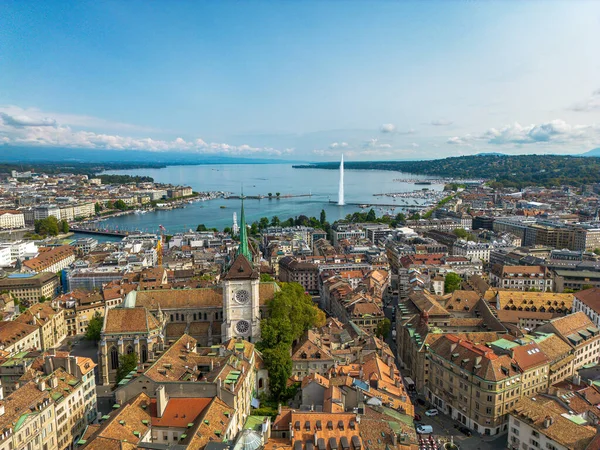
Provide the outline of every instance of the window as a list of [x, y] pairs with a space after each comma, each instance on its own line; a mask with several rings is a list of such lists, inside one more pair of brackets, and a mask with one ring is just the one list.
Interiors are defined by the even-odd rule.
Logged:
[[118, 368], [119, 364], [119, 359], [118, 352], [117, 348], [113, 346], [110, 351], [110, 355], [111, 367], [112, 370], [116, 370]]

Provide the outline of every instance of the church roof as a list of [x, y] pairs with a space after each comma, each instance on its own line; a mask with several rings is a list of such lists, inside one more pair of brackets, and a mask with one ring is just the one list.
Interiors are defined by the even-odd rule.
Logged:
[[259, 272], [255, 269], [253, 267], [247, 258], [242, 254], [238, 254], [226, 275], [225, 274], [224, 280], [236, 280], [259, 279]]
[[116, 308], [108, 309], [105, 317], [103, 333], [115, 333], [119, 334], [126, 333], [144, 333], [161, 328], [160, 325], [151, 313], [145, 307], [134, 307], [132, 308]]

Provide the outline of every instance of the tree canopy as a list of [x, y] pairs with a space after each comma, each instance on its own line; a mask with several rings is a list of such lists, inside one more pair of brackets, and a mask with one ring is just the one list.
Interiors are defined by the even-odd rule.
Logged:
[[138, 357], [137, 353], [133, 352], [132, 353], [119, 356], [119, 366], [117, 370], [116, 378], [116, 382], [118, 383], [129, 374], [132, 370], [136, 369], [138, 362]]
[[269, 383], [273, 397], [280, 399], [286, 396], [287, 388], [287, 379], [291, 376], [292, 370], [291, 351], [293, 342], [301, 337], [309, 329], [319, 324], [324, 316], [314, 304], [311, 297], [305, 293], [304, 288], [299, 283], [283, 283], [281, 289], [267, 305], [269, 314], [267, 318], [261, 321], [261, 341], [256, 345], [263, 353], [265, 363], [269, 372]]
[[376, 328], [376, 335], [381, 338], [384, 339], [388, 336], [391, 330], [391, 323], [389, 319], [385, 318], [383, 320], [379, 322]]
[[457, 274], [453, 272], [449, 272], [445, 277], [445, 281], [444, 285], [445, 293], [450, 293], [461, 288], [462, 281], [461, 277]]
[[97, 311], [90, 321], [89, 321], [87, 329], [85, 333], [85, 338], [88, 340], [94, 341], [96, 342], [100, 340], [103, 323], [103, 318]]

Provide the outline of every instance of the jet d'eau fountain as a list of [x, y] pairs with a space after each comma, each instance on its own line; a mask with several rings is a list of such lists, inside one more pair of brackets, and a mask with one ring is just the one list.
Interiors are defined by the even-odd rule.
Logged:
[[345, 205], [344, 194], [344, 162], [343, 153], [341, 157], [340, 170], [339, 182], [338, 201], [338, 205], [342, 206]]

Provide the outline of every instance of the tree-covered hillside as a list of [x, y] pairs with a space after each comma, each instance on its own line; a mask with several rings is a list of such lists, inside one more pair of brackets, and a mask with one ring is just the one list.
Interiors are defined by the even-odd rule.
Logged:
[[[456, 157], [427, 161], [379, 161], [369, 162], [363, 161], [345, 162], [345, 169], [374, 170], [389, 170], [417, 174], [464, 179], [477, 179], [482, 178], [490, 180], [492, 186], [507, 187], [543, 186], [576, 185], [600, 182], [600, 158], [553, 155], [519, 155], [513, 156], [488, 154]], [[339, 161], [298, 166], [293, 166], [299, 168], [339, 169]]]

